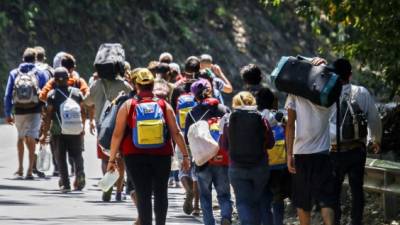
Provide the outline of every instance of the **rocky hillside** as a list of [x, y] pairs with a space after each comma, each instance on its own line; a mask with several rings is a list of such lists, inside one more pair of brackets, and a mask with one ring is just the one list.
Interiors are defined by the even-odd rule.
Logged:
[[208, 53], [214, 57], [215, 62], [221, 65], [223, 69], [234, 83], [235, 87], [240, 88], [239, 68], [249, 62], [260, 64], [266, 73], [270, 72], [280, 56], [301, 54], [308, 55], [316, 54], [317, 45], [309, 30], [308, 25], [298, 19], [289, 5], [278, 8], [266, 8], [256, 0], [243, 0], [219, 1], [215, 0], [203, 1], [198, 0], [190, 1], [179, 0], [175, 1], [168, 1], [164, 0], [150, 1], [139, 0], [97, 1], [84, 0], [80, 1], [29, 1], [19, 0], [6, 3], [0, 6], [0, 45], [3, 52], [0, 56], [1, 88], [0, 92], [3, 97], [8, 71], [18, 65], [24, 48], [28, 46], [43, 45], [47, 50], [50, 63], [56, 52], [65, 51], [72, 53], [77, 59], [77, 70], [86, 78], [92, 74], [93, 70], [92, 64], [98, 47], [103, 42], [121, 42], [126, 50], [127, 59], [135, 66], [145, 66], [150, 60], [157, 59], [159, 54], [164, 51], [168, 51], [172, 53], [178, 63], [182, 63], [187, 56]]

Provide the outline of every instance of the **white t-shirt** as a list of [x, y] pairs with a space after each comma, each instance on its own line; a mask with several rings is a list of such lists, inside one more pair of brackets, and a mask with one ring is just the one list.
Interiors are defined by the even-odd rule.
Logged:
[[285, 106], [286, 109], [291, 109], [296, 111], [295, 132], [295, 137], [293, 149], [293, 154], [310, 154], [317, 153], [329, 150], [330, 145], [329, 121], [331, 109], [313, 104], [313, 103], [306, 99], [301, 97], [292, 95], [288, 95]]

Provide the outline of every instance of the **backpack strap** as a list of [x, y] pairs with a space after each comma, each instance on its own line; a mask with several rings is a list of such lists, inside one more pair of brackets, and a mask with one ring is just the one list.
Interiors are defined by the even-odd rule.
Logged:
[[69, 97], [58, 88], [55, 88], [55, 90], [61, 94], [67, 99], [71, 97], [72, 90], [70, 93]]
[[192, 114], [191, 113], [191, 112], [188, 113], [191, 118], [193, 121], [194, 122], [196, 122], [202, 120], [210, 110], [208, 109], [200, 118], [199, 120], [195, 120]]
[[110, 101], [106, 93], [105, 88], [105, 86], [102, 79], [100, 82], [101, 84], [103, 93], [105, 97], [105, 99]]
[[340, 97], [336, 100], [336, 111], [337, 109], [336, 116], [336, 138], [337, 152], [340, 152], [341, 144], [341, 135], [340, 122], [341, 117], [340, 104], [341, 104]]

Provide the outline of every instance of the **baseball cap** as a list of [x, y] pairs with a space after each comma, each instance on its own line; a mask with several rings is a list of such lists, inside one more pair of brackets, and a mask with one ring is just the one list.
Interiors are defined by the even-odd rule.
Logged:
[[136, 79], [136, 83], [143, 85], [150, 84], [154, 82], [154, 77], [152, 73], [148, 69], [144, 68], [137, 70], [136, 72], [135, 70]]
[[211, 85], [209, 81], [205, 79], [199, 79], [191, 85], [190, 89], [192, 93], [196, 96], [200, 95], [202, 94], [204, 90], [211, 89]]
[[62, 67], [59, 67], [55, 69], [54, 74], [54, 78], [60, 80], [67, 79], [68, 77], [68, 72], [66, 68]]

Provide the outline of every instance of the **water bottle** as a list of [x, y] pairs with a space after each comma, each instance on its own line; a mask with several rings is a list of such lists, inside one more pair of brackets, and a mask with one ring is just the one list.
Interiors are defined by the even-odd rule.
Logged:
[[52, 155], [48, 144], [44, 144], [43, 146], [42, 143], [39, 147], [39, 149], [37, 152], [37, 170], [41, 172], [49, 171], [51, 162]]
[[109, 190], [115, 183], [118, 179], [119, 177], [119, 173], [116, 169], [115, 171], [108, 171], [104, 176], [99, 182], [98, 185], [103, 192], [105, 192]]

